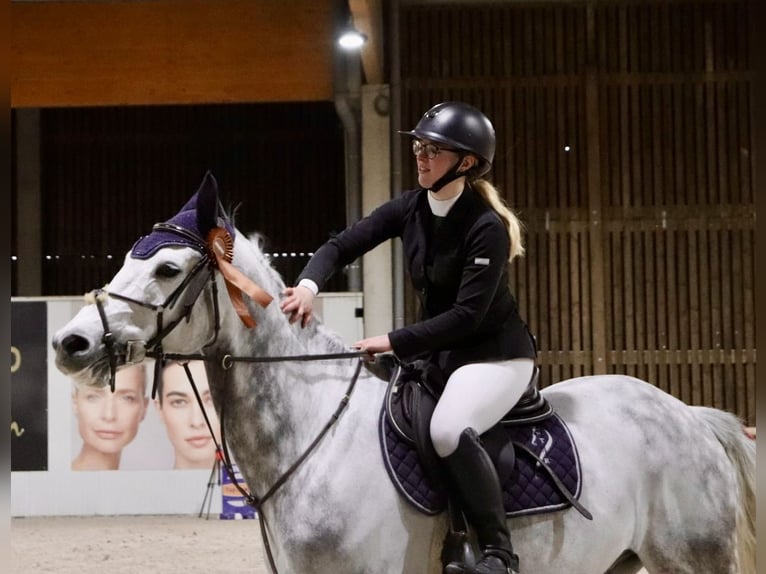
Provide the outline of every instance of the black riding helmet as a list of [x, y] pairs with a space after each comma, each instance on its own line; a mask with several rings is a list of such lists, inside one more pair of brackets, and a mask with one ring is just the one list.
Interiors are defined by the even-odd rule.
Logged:
[[490, 170], [494, 157], [496, 144], [495, 133], [492, 123], [480, 110], [468, 104], [460, 102], [443, 102], [434, 106], [423, 115], [413, 130], [398, 132], [403, 134], [431, 141], [449, 148], [474, 154], [480, 159], [479, 165], [471, 170], [471, 176], [475, 178], [480, 177]]

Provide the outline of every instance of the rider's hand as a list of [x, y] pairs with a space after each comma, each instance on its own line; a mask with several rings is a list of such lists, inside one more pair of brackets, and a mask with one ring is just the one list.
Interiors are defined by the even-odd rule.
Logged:
[[283, 297], [280, 303], [280, 308], [282, 312], [288, 315], [288, 319], [291, 324], [300, 319], [302, 328], [308, 325], [312, 318], [314, 294], [308, 287], [301, 286], [295, 287], [287, 287], [283, 292]]
[[371, 356], [378, 353], [384, 353], [393, 350], [388, 335], [378, 335], [358, 341], [351, 346], [353, 347], [366, 352]]

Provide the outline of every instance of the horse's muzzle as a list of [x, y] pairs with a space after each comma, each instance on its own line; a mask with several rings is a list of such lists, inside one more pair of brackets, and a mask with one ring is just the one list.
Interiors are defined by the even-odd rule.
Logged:
[[86, 337], [75, 333], [58, 333], [53, 337], [52, 344], [55, 351], [55, 358], [56, 366], [65, 374], [71, 374], [80, 372], [92, 365], [101, 358], [103, 350], [98, 348], [102, 345], [95, 344]]

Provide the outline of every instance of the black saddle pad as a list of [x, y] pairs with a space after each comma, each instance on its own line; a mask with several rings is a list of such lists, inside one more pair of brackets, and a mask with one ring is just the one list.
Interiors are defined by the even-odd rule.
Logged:
[[[403, 439], [390, 424], [383, 408], [379, 421], [379, 436], [385, 466], [396, 488], [407, 501], [421, 512], [431, 515], [438, 514], [446, 508], [447, 496], [445, 491], [432, 483], [424, 471], [414, 446]], [[555, 414], [543, 421], [526, 425], [506, 427], [512, 441], [524, 446], [549, 466], [556, 474], [561, 482], [578, 500], [582, 486], [581, 468], [576, 446], [565, 423]], [[516, 448], [516, 459], [514, 471], [502, 484], [505, 509], [508, 516], [519, 516], [554, 511], [572, 506], [561, 492], [547, 470], [523, 448]]]

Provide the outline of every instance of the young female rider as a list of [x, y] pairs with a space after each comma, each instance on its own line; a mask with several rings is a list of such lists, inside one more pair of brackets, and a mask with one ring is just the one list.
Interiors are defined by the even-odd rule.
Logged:
[[[467, 518], [476, 531], [483, 554], [472, 571], [481, 574], [518, 572], [518, 559], [513, 550], [503, 508], [500, 484], [492, 463], [478, 438], [514, 406], [530, 382], [536, 356], [535, 344], [509, 289], [508, 263], [523, 253], [520, 223], [484, 176], [491, 168], [495, 150], [495, 131], [489, 119], [478, 109], [460, 102], [445, 102], [428, 109], [412, 131], [402, 132], [412, 137], [412, 149], [417, 162], [419, 188], [402, 193], [320, 247], [300, 275], [297, 286], [286, 289], [280, 305], [291, 321], [306, 325], [312, 315], [312, 300], [332, 274], [385, 240], [400, 236], [409, 274], [421, 302], [421, 320], [415, 324], [363, 340], [353, 345], [370, 353], [394, 352], [404, 362], [425, 356], [443, 371], [448, 380], [433, 415], [430, 431], [435, 450], [442, 457], [461, 498]], [[447, 573], [467, 572], [462, 564], [448, 564]]]

